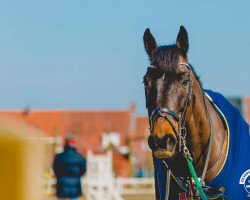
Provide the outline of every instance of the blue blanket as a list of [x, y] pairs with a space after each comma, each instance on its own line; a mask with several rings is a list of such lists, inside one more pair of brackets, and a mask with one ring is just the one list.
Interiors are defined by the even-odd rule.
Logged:
[[[214, 188], [219, 189], [224, 186], [225, 190], [226, 200], [250, 200], [250, 135], [249, 126], [242, 117], [238, 110], [233, 106], [220, 94], [214, 92], [210, 90], [206, 90], [206, 92], [210, 98], [211, 101], [221, 118], [227, 126], [229, 137], [229, 145], [227, 158], [225, 163], [223, 167], [219, 173], [208, 185]], [[154, 158], [155, 173], [156, 193], [156, 198], [163, 200], [165, 199], [166, 189], [166, 172], [167, 168], [164, 164], [165, 160]], [[187, 193], [184, 189], [181, 190]]]
[[207, 184], [219, 189], [221, 187], [225, 187], [225, 193], [228, 200], [241, 200], [250, 199], [250, 139], [249, 126], [242, 117], [238, 110], [233, 106], [220, 94], [214, 92], [210, 90], [205, 91], [212, 99], [215, 105], [220, 109], [224, 116], [223, 118], [226, 122], [228, 126], [229, 131], [229, 144], [228, 155], [225, 164], [222, 169], [220, 173], [210, 182]]

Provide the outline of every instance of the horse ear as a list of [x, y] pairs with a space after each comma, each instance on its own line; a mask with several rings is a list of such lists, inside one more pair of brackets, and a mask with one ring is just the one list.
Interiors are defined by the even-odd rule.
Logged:
[[154, 38], [149, 29], [150, 28], [147, 28], [144, 33], [144, 36], [143, 37], [145, 49], [149, 56], [151, 57], [153, 50], [154, 50], [158, 47], [156, 42]]
[[185, 28], [183, 27], [185, 26], [180, 26], [180, 28], [177, 38], [176, 44], [178, 48], [179, 49], [183, 52], [181, 53], [185, 53], [183, 54], [186, 55], [188, 51], [189, 46], [188, 35], [188, 34]]

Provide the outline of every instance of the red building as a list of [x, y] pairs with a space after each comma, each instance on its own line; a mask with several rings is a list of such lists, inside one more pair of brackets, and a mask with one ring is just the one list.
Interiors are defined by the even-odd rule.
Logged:
[[131, 152], [130, 159], [126, 156], [120, 154], [115, 151], [114, 154], [114, 167], [117, 176], [126, 176], [131, 175], [137, 167], [136, 165], [145, 165], [147, 162], [147, 151], [145, 141], [146, 136], [148, 133], [148, 121], [146, 117], [137, 117], [135, 114], [136, 109], [133, 104], [129, 109], [119, 110], [62, 110], [40, 110], [34, 109], [20, 110], [0, 110], [0, 116], [10, 118], [24, 122], [37, 129], [42, 130], [45, 136], [64, 138], [68, 133], [74, 133], [77, 137], [78, 144], [77, 147], [80, 152], [85, 156], [88, 149], [99, 152], [103, 152], [104, 150], [102, 146], [102, 137], [104, 133], [114, 132], [119, 134], [120, 140], [120, 146], [126, 147], [126, 145]]

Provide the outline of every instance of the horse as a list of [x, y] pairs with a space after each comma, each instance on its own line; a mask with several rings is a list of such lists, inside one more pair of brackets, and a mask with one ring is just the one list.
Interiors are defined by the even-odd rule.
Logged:
[[219, 93], [204, 89], [199, 77], [192, 66], [189, 64], [187, 55], [189, 46], [188, 34], [184, 26], [181, 26], [175, 44], [163, 46], [158, 46], [154, 37], [148, 28], [145, 30], [143, 38], [144, 42], [144, 46], [149, 58], [150, 64], [143, 79], [145, 91], [146, 105], [150, 127], [150, 135], [148, 139], [148, 144], [152, 151], [155, 173], [155, 181], [156, 199], [164, 200], [168, 199], [172, 200], [179, 199], [219, 199], [238, 200], [249, 199], [250, 195], [250, 157], [248, 154], [250, 147], [249, 125], [245, 121], [237, 109], [228, 102], [224, 96]]

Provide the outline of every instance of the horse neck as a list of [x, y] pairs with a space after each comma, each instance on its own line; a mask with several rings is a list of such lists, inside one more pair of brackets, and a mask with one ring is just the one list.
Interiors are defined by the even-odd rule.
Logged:
[[206, 112], [204, 99], [202, 90], [198, 82], [194, 77], [195, 81], [194, 82], [194, 87], [193, 91], [194, 93], [194, 97], [191, 103], [189, 110], [189, 118], [187, 118], [187, 128], [188, 134], [187, 141], [190, 148], [190, 151], [193, 157], [195, 165], [198, 175], [201, 175], [204, 167], [207, 156], [209, 140], [211, 132], [209, 128], [212, 128], [214, 133], [212, 140], [211, 155], [209, 161], [208, 168], [209, 176], [206, 176], [206, 180], [211, 180], [216, 175], [222, 164], [223, 158], [223, 154], [222, 150], [225, 145], [224, 143], [225, 139], [225, 132], [223, 124], [213, 107], [209, 102], [207, 98], [205, 98], [210, 114], [213, 126], [214, 127], [210, 127], [209, 120], [208, 116]]

